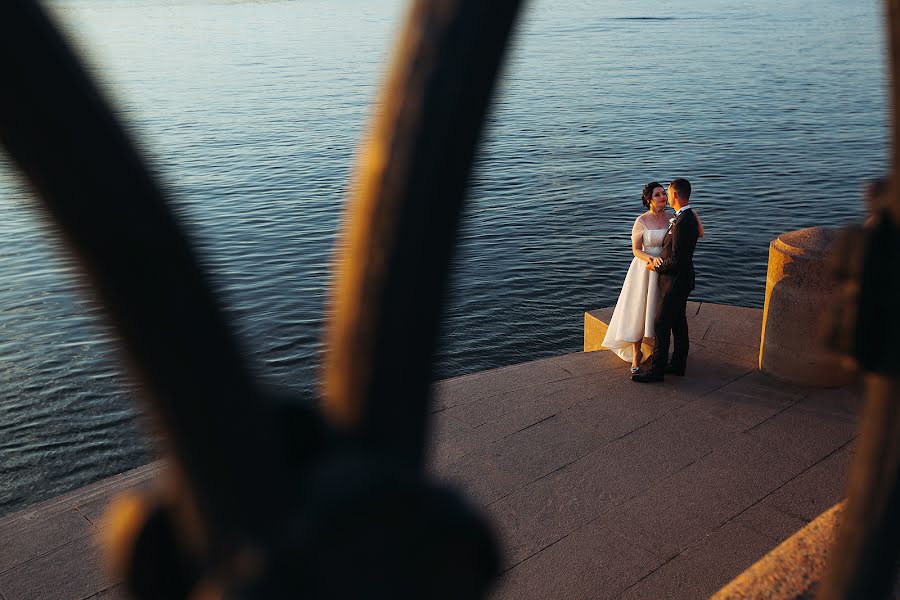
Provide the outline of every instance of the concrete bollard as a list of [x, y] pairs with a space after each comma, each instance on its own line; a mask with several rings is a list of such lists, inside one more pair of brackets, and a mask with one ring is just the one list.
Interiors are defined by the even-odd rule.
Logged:
[[770, 244], [759, 361], [760, 370], [786, 382], [807, 386], [832, 387], [847, 384], [856, 377], [856, 372], [837, 355], [826, 350], [821, 340], [822, 317], [827, 304], [833, 301], [837, 285], [828, 267], [829, 254], [838, 230], [821, 227], [812, 227], [782, 234]]

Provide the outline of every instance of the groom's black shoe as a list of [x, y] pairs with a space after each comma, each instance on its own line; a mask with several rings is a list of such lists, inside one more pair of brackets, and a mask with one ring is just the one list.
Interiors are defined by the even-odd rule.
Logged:
[[631, 376], [631, 380], [636, 382], [643, 383], [664, 382], [664, 375], [661, 373], [656, 373], [652, 371], [648, 370], [649, 371], [639, 372]]
[[664, 369], [664, 373], [679, 376], [685, 376], [685, 367], [678, 367], [669, 363]]

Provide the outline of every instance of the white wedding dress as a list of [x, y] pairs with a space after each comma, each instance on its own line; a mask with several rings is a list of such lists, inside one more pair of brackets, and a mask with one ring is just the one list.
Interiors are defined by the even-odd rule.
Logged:
[[[626, 276], [602, 345], [606, 348], [610, 349], [626, 361], [631, 362], [633, 358], [632, 342], [654, 337], [654, 320], [659, 294], [657, 273], [647, 268], [645, 261], [635, 257], [632, 261]], [[653, 256], [660, 256], [667, 229], [652, 229], [645, 226], [641, 216], [636, 219], [632, 233], [633, 243], [639, 240], [643, 251]]]

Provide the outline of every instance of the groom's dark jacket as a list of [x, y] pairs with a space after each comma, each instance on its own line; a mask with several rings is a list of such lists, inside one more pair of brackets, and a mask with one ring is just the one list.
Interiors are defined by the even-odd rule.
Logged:
[[686, 296], [694, 289], [695, 281], [695, 275], [693, 263], [693, 255], [699, 236], [699, 228], [696, 216], [690, 208], [681, 212], [670, 225], [664, 240], [661, 253], [662, 263], [655, 269], [659, 276], [659, 286], [662, 294], [677, 293]]

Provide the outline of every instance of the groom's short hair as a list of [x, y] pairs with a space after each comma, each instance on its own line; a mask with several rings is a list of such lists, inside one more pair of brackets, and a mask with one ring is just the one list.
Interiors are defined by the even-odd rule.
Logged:
[[686, 202], [689, 200], [691, 193], [691, 185], [689, 181], [683, 178], [677, 178], [670, 181], [669, 186], [674, 188], [678, 198]]

